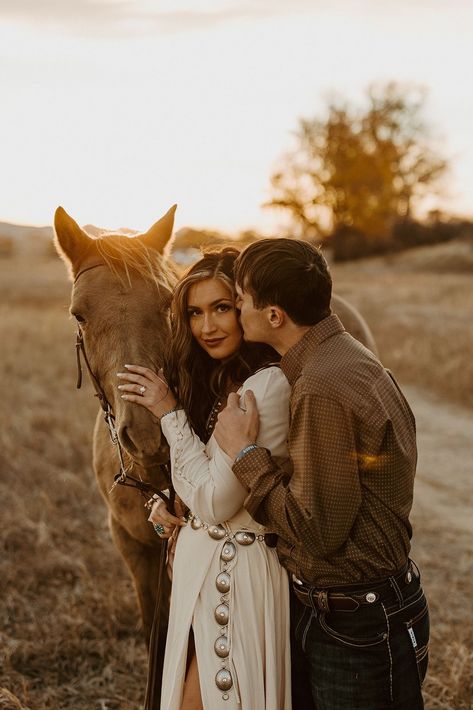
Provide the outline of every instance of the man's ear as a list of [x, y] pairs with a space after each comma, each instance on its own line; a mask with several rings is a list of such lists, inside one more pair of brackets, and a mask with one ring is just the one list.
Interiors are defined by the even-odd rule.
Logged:
[[285, 312], [280, 308], [276, 306], [270, 306], [268, 310], [268, 317], [269, 323], [271, 328], [277, 328], [282, 326], [285, 320]]

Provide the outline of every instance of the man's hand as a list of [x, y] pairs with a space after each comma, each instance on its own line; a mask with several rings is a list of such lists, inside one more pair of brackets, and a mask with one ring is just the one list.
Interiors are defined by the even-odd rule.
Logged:
[[230, 393], [227, 401], [227, 405], [218, 416], [218, 420], [214, 432], [215, 438], [221, 449], [233, 460], [242, 449], [251, 443], [255, 443], [258, 435], [259, 427], [259, 416], [257, 408], [255, 396], [251, 390], [247, 390], [244, 395], [244, 405], [240, 405], [240, 396], [235, 393]]

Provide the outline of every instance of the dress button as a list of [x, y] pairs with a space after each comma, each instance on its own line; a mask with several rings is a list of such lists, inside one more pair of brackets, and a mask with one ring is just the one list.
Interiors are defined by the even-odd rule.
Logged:
[[227, 572], [223, 571], [224, 572], [219, 573], [216, 579], [216, 586], [219, 592], [226, 594], [230, 590], [231, 580], [230, 576]]
[[228, 624], [229, 616], [229, 608], [227, 604], [223, 603], [216, 607], [215, 612], [215, 619], [220, 625], [224, 626]]
[[218, 688], [223, 691], [227, 691], [231, 688], [233, 683], [231, 673], [226, 669], [222, 669], [216, 674], [215, 681]]
[[227, 636], [221, 635], [215, 642], [214, 647], [215, 653], [221, 658], [226, 658], [229, 654], [229, 644]]
[[221, 560], [225, 562], [229, 562], [235, 557], [236, 551], [235, 545], [231, 542], [227, 542], [223, 547], [221, 554]]

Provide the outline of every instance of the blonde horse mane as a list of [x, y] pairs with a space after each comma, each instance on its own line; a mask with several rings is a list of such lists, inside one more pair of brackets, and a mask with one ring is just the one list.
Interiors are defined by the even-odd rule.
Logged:
[[132, 237], [121, 234], [106, 232], [95, 238], [94, 243], [100, 256], [108, 267], [124, 286], [127, 282], [130, 288], [132, 287], [130, 271], [134, 271], [155, 284], [157, 288], [163, 287], [172, 291], [178, 274], [173, 264], [164, 256], [154, 249], [148, 248], [139, 237]]

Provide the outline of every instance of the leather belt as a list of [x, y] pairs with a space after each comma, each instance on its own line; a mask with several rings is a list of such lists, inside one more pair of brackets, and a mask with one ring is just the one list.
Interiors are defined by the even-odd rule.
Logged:
[[311, 608], [315, 607], [324, 612], [353, 612], [363, 605], [369, 605], [374, 603], [390, 594], [396, 593], [396, 585], [399, 592], [411, 582], [414, 577], [419, 577], [414, 564], [410, 560], [408, 564], [403, 570], [382, 582], [371, 585], [363, 585], [363, 589], [340, 591], [331, 591], [327, 589], [320, 589], [309, 586], [293, 577], [293, 588], [296, 598], [303, 604]]

